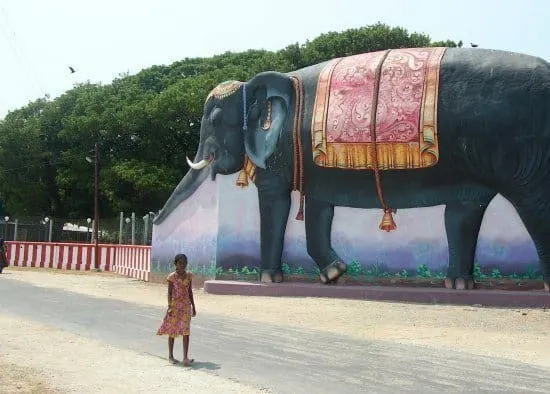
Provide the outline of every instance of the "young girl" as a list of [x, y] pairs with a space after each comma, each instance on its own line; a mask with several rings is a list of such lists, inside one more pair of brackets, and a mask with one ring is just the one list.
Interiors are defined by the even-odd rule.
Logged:
[[187, 366], [195, 360], [188, 358], [189, 339], [190, 331], [190, 321], [192, 316], [196, 316], [196, 312], [193, 295], [192, 286], [191, 273], [186, 273], [187, 262], [187, 258], [185, 254], [179, 254], [175, 256], [174, 263], [177, 269], [168, 275], [167, 279], [168, 285], [168, 308], [161, 326], [157, 331], [157, 335], [168, 335], [169, 357], [170, 363], [175, 364], [180, 362], [173, 357], [173, 350], [175, 337], [179, 336], [183, 336], [183, 348], [184, 358], [183, 363]]

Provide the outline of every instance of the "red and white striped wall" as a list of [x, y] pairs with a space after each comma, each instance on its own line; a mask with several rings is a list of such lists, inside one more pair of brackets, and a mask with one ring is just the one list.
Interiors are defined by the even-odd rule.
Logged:
[[151, 246], [121, 245], [117, 245], [116, 255], [114, 265], [114, 271], [119, 274], [149, 282], [149, 278], [151, 267]]
[[[68, 270], [88, 271], [95, 268], [95, 248], [94, 244], [35, 242], [6, 241], [6, 247], [7, 257], [11, 266], [21, 267], [50, 268]], [[99, 244], [99, 268], [103, 271], [113, 271], [120, 274], [145, 281], [149, 281], [151, 246], [106, 244]]]

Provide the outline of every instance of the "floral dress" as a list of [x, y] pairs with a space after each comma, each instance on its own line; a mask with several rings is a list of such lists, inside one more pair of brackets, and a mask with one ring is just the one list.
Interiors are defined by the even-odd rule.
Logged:
[[167, 276], [167, 281], [173, 283], [171, 306], [171, 313], [166, 312], [162, 323], [156, 334], [159, 335], [167, 335], [173, 338], [179, 336], [190, 335], [190, 322], [192, 314], [192, 306], [189, 294], [189, 287], [191, 284], [191, 273], [186, 273], [184, 277], [179, 276], [176, 272], [173, 272]]

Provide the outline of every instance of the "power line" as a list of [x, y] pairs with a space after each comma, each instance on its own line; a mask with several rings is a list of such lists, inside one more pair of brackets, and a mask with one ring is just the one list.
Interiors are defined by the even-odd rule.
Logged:
[[[42, 92], [39, 90], [45, 91], [41, 83], [28, 66], [29, 62], [28, 63], [28, 58], [23, 51], [18, 50], [18, 46], [22, 48], [21, 44], [17, 45], [14, 44], [15, 38], [16, 37], [15, 32], [10, 22], [10, 19], [6, 10], [1, 4], [0, 6], [0, 12], [3, 16], [5, 23], [0, 23], [0, 28], [7, 42], [19, 65], [23, 70], [29, 80], [29, 82], [32, 86], [32, 87], [38, 95], [38, 96], [42, 96]], [[8, 29], [14, 33], [10, 36]]]

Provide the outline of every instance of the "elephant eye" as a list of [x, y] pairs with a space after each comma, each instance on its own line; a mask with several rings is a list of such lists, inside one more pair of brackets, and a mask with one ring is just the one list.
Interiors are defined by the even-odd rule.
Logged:
[[219, 108], [215, 108], [212, 112], [210, 116], [210, 120], [213, 125], [216, 126], [221, 122], [222, 116], [222, 110]]
[[256, 120], [260, 115], [260, 106], [257, 100], [251, 106], [249, 110], [248, 115], [249, 119], [254, 120]]

